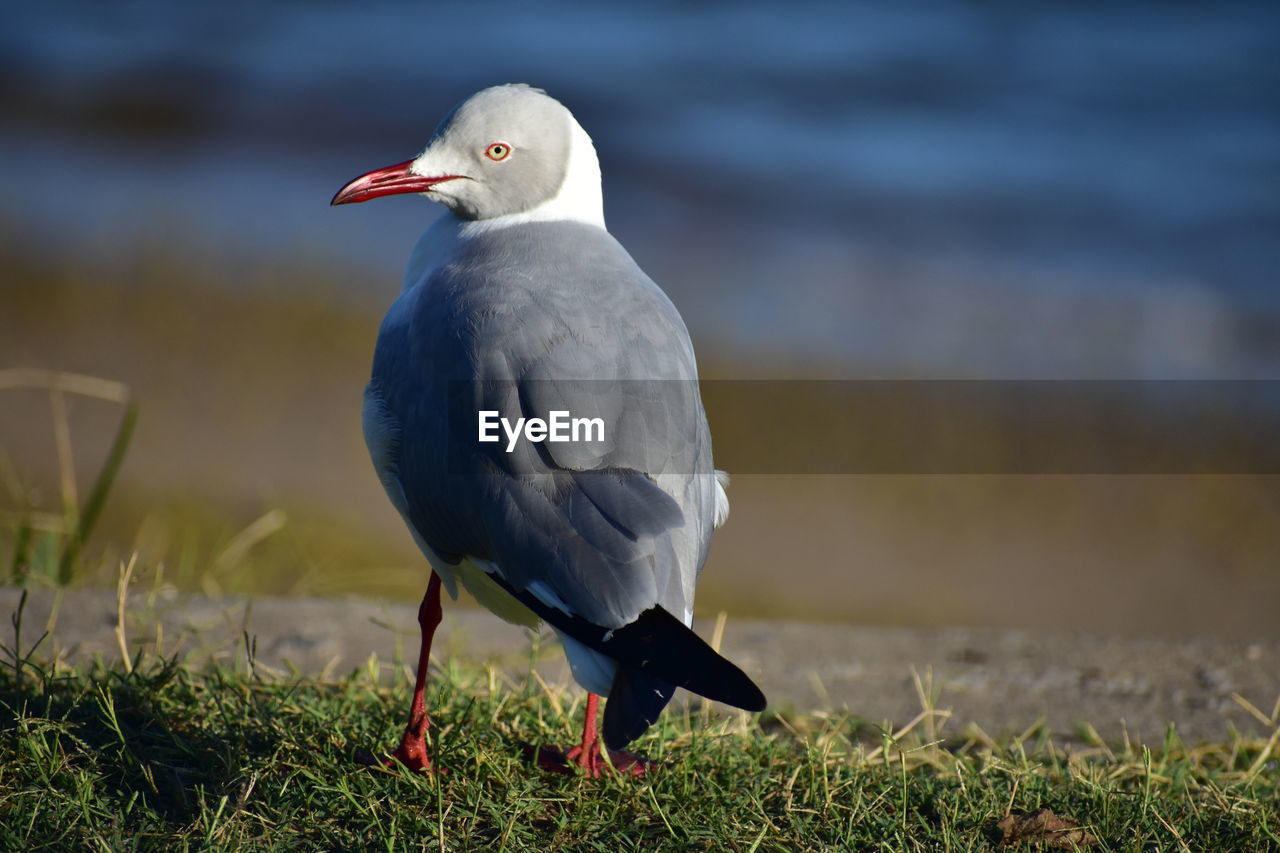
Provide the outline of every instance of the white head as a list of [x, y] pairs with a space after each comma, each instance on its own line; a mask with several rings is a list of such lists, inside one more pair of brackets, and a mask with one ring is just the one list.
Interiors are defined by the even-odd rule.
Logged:
[[340, 189], [331, 204], [359, 202], [390, 194], [420, 193], [447, 206], [459, 219], [486, 221], [577, 220], [604, 227], [599, 163], [591, 140], [566, 108], [540, 90], [521, 84], [490, 87], [463, 101], [445, 116], [424, 151], [415, 159], [360, 176]]

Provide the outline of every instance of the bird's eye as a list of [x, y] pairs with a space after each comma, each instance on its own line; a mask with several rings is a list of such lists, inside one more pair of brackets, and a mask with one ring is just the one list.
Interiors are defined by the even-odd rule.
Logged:
[[510, 146], [504, 143], [496, 142], [489, 145], [485, 151], [485, 155], [490, 159], [496, 161], [501, 161], [507, 158], [511, 152]]

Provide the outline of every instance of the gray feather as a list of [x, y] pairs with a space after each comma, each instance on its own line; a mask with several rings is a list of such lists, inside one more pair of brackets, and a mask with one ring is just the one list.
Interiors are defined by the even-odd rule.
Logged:
[[[471, 237], [424, 285], [406, 291], [386, 319], [379, 339], [370, 389], [399, 430], [394, 462], [410, 522], [432, 550], [492, 560], [515, 589], [541, 580], [581, 616], [607, 628], [624, 625], [657, 603], [676, 615], [687, 613], [695, 580], [706, 558], [714, 513], [714, 484], [709, 434], [697, 391], [694, 356], [684, 324], [670, 301], [605, 230], [573, 222], [536, 222]], [[476, 443], [475, 409], [490, 408], [545, 418], [553, 409], [607, 419], [606, 444], [520, 444], [508, 455], [503, 444]]]

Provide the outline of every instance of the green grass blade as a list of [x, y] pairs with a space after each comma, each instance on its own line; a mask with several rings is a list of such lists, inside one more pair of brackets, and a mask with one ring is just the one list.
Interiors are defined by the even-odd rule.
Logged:
[[19, 522], [14, 545], [13, 556], [11, 561], [8, 582], [12, 584], [21, 584], [26, 575], [29, 561], [29, 551], [32, 530], [31, 526], [24, 522]]
[[126, 455], [135, 429], [138, 412], [137, 403], [129, 402], [107, 457], [94, 483], [76, 526], [67, 543], [59, 563], [57, 581], [60, 586], [65, 586], [70, 582], [74, 566], [104, 506], [116, 477]]

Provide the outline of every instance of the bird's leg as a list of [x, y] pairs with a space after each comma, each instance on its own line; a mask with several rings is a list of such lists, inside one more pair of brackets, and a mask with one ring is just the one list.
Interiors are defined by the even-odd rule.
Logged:
[[567, 762], [575, 762], [589, 776], [594, 778], [600, 774], [601, 762], [599, 737], [596, 726], [598, 711], [599, 695], [592, 693], [588, 693], [582, 740], [580, 745], [571, 749], [565, 756]]
[[560, 773], [571, 773], [575, 764], [588, 778], [599, 778], [611, 767], [620, 772], [636, 776], [643, 775], [651, 765], [650, 761], [632, 753], [620, 750], [610, 750], [606, 759], [603, 752], [597, 725], [600, 695], [588, 693], [587, 703], [581, 744], [565, 752], [556, 748], [540, 747], [526, 747], [526, 751], [542, 769]]
[[430, 725], [425, 703], [424, 691], [431, 647], [435, 631], [442, 618], [440, 595], [441, 580], [433, 570], [425, 595], [419, 607], [418, 617], [421, 633], [421, 643], [414, 690], [408, 723], [399, 746], [383, 763], [388, 764], [397, 759], [412, 770], [420, 772], [431, 772], [432, 766], [428, 755], [425, 735]]

